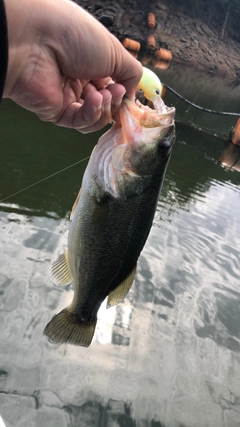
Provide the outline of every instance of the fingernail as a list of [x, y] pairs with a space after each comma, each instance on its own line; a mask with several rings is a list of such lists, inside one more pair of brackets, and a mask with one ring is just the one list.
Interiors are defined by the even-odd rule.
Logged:
[[122, 103], [123, 99], [123, 98], [125, 94], [124, 94], [119, 97], [114, 99], [113, 103], [112, 104], [112, 108], [115, 109], [119, 108]]
[[111, 103], [112, 99], [109, 99], [104, 105], [104, 110], [106, 111], [110, 111], [111, 109]]
[[102, 101], [101, 101], [95, 106], [94, 110], [95, 108], [95, 112], [99, 112], [102, 108]]
[[107, 88], [109, 84], [110, 85], [115, 84], [115, 83], [111, 78], [103, 87], [103, 88]]
[[106, 86], [110, 85], [111, 84], [115, 84], [115, 82], [111, 79], [107, 82]]

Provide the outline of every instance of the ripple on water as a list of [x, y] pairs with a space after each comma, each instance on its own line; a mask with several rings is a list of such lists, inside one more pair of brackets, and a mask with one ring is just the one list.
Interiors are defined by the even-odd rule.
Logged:
[[[199, 176], [191, 177], [196, 167], [191, 158], [192, 171], [184, 162], [189, 153], [187, 143], [181, 146], [182, 154], [178, 177], [175, 171], [176, 161], [166, 178], [150, 235], [138, 263], [136, 279], [125, 301], [112, 310], [111, 321], [99, 320], [99, 332], [88, 349], [65, 345], [53, 345], [41, 336], [46, 322], [71, 299], [69, 288], [58, 288], [49, 282], [48, 269], [50, 263], [65, 245], [69, 222], [64, 218], [57, 222], [57, 215], [41, 217], [39, 212], [16, 211], [12, 214], [2, 212], [0, 225], [2, 230], [1, 251], [0, 304], [4, 298], [4, 305], [8, 311], [2, 311], [0, 319], [1, 334], [0, 341], [0, 384], [7, 392], [11, 389], [20, 394], [29, 393], [29, 397], [11, 395], [4, 397], [1, 415], [12, 425], [37, 426], [94, 425], [99, 422], [103, 425], [174, 425], [191, 427], [223, 425], [223, 415], [230, 424], [239, 424], [239, 414], [231, 417], [229, 412], [240, 409], [237, 403], [240, 386], [240, 367], [239, 291], [239, 189], [233, 185], [208, 178], [217, 168], [209, 154], [204, 165], [199, 163]], [[203, 153], [194, 145], [191, 152], [197, 152], [195, 160]], [[36, 396], [39, 400], [40, 408], [35, 410]], [[205, 167], [208, 163], [211, 167], [205, 175]], [[54, 210], [55, 200], [48, 210]], [[31, 214], [31, 222], [25, 219]]]
[[[220, 183], [216, 181], [211, 181], [205, 195], [201, 195], [202, 187], [195, 190], [193, 199], [189, 200], [185, 209], [175, 205], [171, 211], [171, 194], [170, 201], [162, 199], [159, 203], [154, 225], [149, 238], [149, 245], [146, 249], [148, 253], [149, 265], [153, 274], [151, 281], [156, 285], [154, 305], [165, 304], [161, 290], [166, 286], [173, 293], [175, 300], [173, 306], [175, 310], [179, 300], [178, 295], [192, 296], [192, 313], [194, 317], [193, 325], [197, 336], [210, 338], [219, 345], [236, 351], [240, 351], [240, 330], [239, 326], [240, 306], [240, 296], [239, 292], [240, 274], [239, 262], [240, 256], [240, 242], [239, 219], [240, 205], [239, 188], [231, 183]], [[165, 313], [165, 320], [169, 320], [169, 313]], [[168, 309], [172, 303], [168, 300]]]

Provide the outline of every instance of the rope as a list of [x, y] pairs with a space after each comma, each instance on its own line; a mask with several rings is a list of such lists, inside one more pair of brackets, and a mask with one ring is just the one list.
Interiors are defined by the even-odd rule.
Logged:
[[184, 98], [183, 96], [178, 93], [173, 89], [166, 84], [163, 85], [166, 87], [166, 88], [188, 104], [200, 110], [205, 112], [219, 115], [232, 116], [240, 117], [240, 113], [224, 112], [217, 111], [209, 109], [204, 108], [197, 105]]

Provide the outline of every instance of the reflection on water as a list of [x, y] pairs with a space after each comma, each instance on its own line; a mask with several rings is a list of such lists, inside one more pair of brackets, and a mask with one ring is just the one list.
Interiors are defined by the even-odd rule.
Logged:
[[190, 67], [172, 63], [170, 68], [164, 71], [156, 70], [160, 77], [162, 82], [167, 84], [183, 96], [192, 102], [205, 108], [208, 108], [219, 111], [226, 111], [240, 113], [239, 108], [240, 86], [239, 82], [228, 79], [223, 79], [215, 75], [211, 75], [207, 73], [199, 71], [193, 71]]
[[234, 145], [233, 143], [229, 142], [228, 142], [224, 148], [224, 149], [219, 160], [224, 167], [240, 172], [240, 146], [238, 145]]
[[[72, 286], [58, 287], [50, 283], [48, 272], [51, 263], [66, 245], [71, 207], [79, 188], [85, 164], [81, 164], [8, 199], [0, 204], [0, 258], [0, 415], [6, 427], [69, 427], [103, 426], [108, 427], [173, 427], [235, 427], [240, 425], [240, 277], [239, 265], [240, 245], [239, 221], [240, 201], [240, 174], [232, 168], [222, 167], [220, 158], [224, 149], [223, 142], [178, 124], [177, 132], [178, 136], [149, 238], [139, 260], [136, 278], [127, 298], [116, 307], [106, 310], [104, 303], [99, 312], [99, 319], [92, 344], [88, 349], [65, 345], [60, 346], [49, 343], [42, 335], [46, 323], [72, 300]], [[2, 145], [0, 189], [2, 199], [24, 187], [88, 156], [98, 136], [84, 136], [40, 122], [31, 115], [6, 102], [1, 115]]]

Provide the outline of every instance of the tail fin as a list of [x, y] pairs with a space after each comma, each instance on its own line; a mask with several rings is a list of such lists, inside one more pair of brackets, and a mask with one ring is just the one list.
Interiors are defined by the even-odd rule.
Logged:
[[90, 322], [86, 322], [82, 321], [80, 317], [73, 313], [66, 308], [52, 318], [52, 319], [47, 325], [44, 330], [44, 334], [47, 336], [50, 341], [56, 343], [60, 344], [65, 343], [87, 347], [91, 344], [95, 329], [97, 320]]

